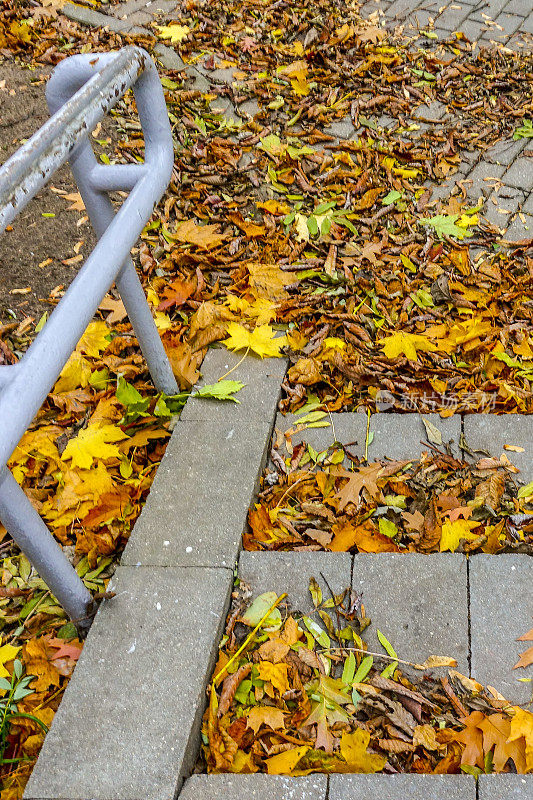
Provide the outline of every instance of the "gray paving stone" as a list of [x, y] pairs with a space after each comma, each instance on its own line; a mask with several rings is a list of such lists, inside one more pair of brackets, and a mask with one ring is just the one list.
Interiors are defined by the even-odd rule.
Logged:
[[487, 18], [494, 20], [506, 6], [508, 0], [487, 0], [487, 2], [480, 2], [473, 8], [472, 15], [473, 19], [477, 19], [482, 20]]
[[126, 19], [132, 14], [151, 5], [150, 0], [128, 0], [127, 2], [114, 5], [108, 5], [107, 11], [108, 10], [110, 14], [121, 19]]
[[265, 420], [249, 420], [244, 413], [241, 420], [224, 423], [214, 421], [192, 422], [178, 421], [156, 476], [146, 504], [132, 532], [121, 563], [131, 565], [192, 566], [224, 566], [233, 568], [239, 551], [247, 514], [263, 465], [272, 426]]
[[533, 237], [533, 215], [521, 213], [515, 216], [505, 234], [505, 240], [511, 242]]
[[531, 628], [533, 613], [533, 559], [525, 555], [502, 554], [497, 556], [474, 555], [470, 561], [471, 676], [483, 684], [493, 686], [513, 704], [525, 703], [531, 700], [533, 682], [519, 682], [518, 678], [533, 678], [533, 667], [512, 670], [522, 652], [527, 649], [529, 643], [515, 641]]
[[[378, 413], [371, 416], [369, 432], [371, 441], [368, 448], [368, 461], [386, 458], [401, 460], [411, 458], [416, 459], [429, 447], [421, 443], [427, 441], [426, 429], [422, 421], [422, 416], [440, 430], [444, 443], [452, 441], [452, 453], [458, 457], [461, 428], [461, 419], [458, 414], [443, 420], [438, 414], [417, 415], [419, 414]], [[320, 428], [307, 427], [291, 436], [293, 446], [304, 441], [319, 452], [325, 450], [337, 441], [345, 445], [349, 444], [349, 451], [353, 455], [363, 459], [365, 450], [367, 419], [366, 414], [346, 412], [331, 414], [333, 425]], [[295, 427], [300, 416], [277, 414], [275, 427], [283, 432]], [[382, 403], [387, 403], [387, 397], [384, 392]], [[282, 446], [280, 453], [285, 458], [285, 452]], [[349, 459], [345, 459], [345, 465], [350, 464]], [[325, 417], [323, 421], [328, 422], [330, 417]]]
[[62, 7], [61, 12], [70, 19], [83, 25], [90, 27], [110, 28], [109, 30], [119, 33], [131, 33], [135, 34], [150, 33], [146, 28], [135, 26], [127, 20], [117, 19], [84, 6], [76, 5], [72, 3], [67, 3]]
[[461, 23], [461, 30], [471, 42], [478, 41], [486, 30], [486, 26], [484, 22], [477, 21], [470, 17]]
[[[505, 13], [501, 13], [495, 20], [495, 26], [499, 33], [495, 36], [501, 35], [509, 37], [519, 29], [523, 23], [522, 17]], [[499, 30], [498, 26], [503, 30]]]
[[505, 166], [484, 161], [480, 161], [468, 176], [468, 182], [466, 183], [468, 196], [473, 200], [477, 200], [480, 195], [488, 196], [495, 186], [499, 185], [499, 180], [505, 172]]
[[363, 602], [372, 623], [366, 630], [363, 636], [371, 651], [384, 652], [375, 632], [378, 628], [388, 638], [400, 658], [420, 664], [430, 655], [450, 656], [457, 660], [459, 671], [468, 675], [468, 623], [467, 566], [465, 557], [458, 554], [434, 554], [430, 555], [377, 553], [354, 555], [352, 574], [352, 588], [363, 593]]
[[468, 7], [458, 8], [454, 6], [458, 5], [452, 3], [439, 15], [435, 21], [436, 26], [451, 31], [460, 30], [461, 24], [469, 14], [470, 10]]
[[137, 568], [119, 567], [110, 585], [117, 595], [113, 600], [104, 602], [92, 627], [76, 669], [44, 745], [25, 792], [26, 800], [88, 800], [168, 800], [174, 796], [182, 780], [190, 771], [197, 755], [201, 718], [204, 707], [207, 677], [213, 666], [232, 584], [232, 571], [221, 569]]
[[369, 800], [476, 800], [476, 787], [474, 779], [470, 776], [458, 775], [423, 775], [419, 774], [375, 775], [351, 774], [347, 775], [334, 775], [330, 776], [329, 800], [351, 800], [357, 798]]
[[341, 120], [332, 122], [332, 123], [324, 128], [324, 133], [331, 136], [341, 139], [351, 139], [356, 134], [356, 130], [349, 116]]
[[485, 152], [484, 157], [486, 160], [508, 166], [516, 159], [526, 144], [526, 139], [517, 140], [509, 139], [507, 140], [502, 140]]
[[438, 101], [434, 101], [429, 104], [423, 104], [419, 106], [413, 111], [412, 118], [415, 119], [436, 119], [440, 120], [446, 116], [446, 106]]
[[163, 66], [168, 69], [177, 70], [185, 70], [190, 71], [190, 67], [186, 66], [176, 51], [172, 48], [159, 42], [154, 48], [154, 52]]
[[195, 775], [188, 780], [179, 796], [179, 800], [220, 800], [220, 798], [231, 798], [231, 800], [325, 800], [327, 789], [327, 776], [318, 774], [305, 777], [294, 778], [262, 774], [250, 775]]
[[368, 449], [368, 457], [370, 461], [382, 459], [386, 457], [398, 460], [410, 458], [418, 458], [422, 452], [428, 450], [428, 446], [421, 442], [428, 442], [426, 429], [422, 420], [426, 419], [440, 431], [444, 443], [452, 441], [452, 452], [458, 457], [460, 452], [459, 445], [461, 430], [461, 420], [460, 415], [454, 415], [445, 419], [441, 418], [439, 414], [427, 414], [423, 415], [415, 414], [382, 413], [372, 415], [370, 423], [370, 431], [375, 435]]
[[522, 25], [521, 26], [521, 30], [524, 32], [528, 33], [533, 34], [533, 14], [530, 13], [528, 17], [524, 20]]
[[505, 7], [505, 11], [506, 13], [518, 15], [523, 17], [527, 17], [532, 13], [532, 8], [530, 0], [510, 0]]
[[525, 213], [533, 214], [533, 193], [531, 193], [525, 201], [522, 208]]
[[195, 390], [204, 385], [211, 385], [231, 370], [236, 367], [227, 377], [228, 380], [239, 381], [245, 385], [235, 396], [240, 402], [210, 400], [206, 398], [189, 398], [181, 415], [182, 421], [218, 421], [223, 422], [263, 419], [272, 423], [281, 391], [281, 385], [286, 371], [287, 363], [285, 359], [277, 358], [262, 359], [249, 355], [243, 360], [242, 353], [234, 353], [224, 348], [209, 349], [201, 367], [202, 377]]
[[525, 197], [524, 193], [513, 187], [502, 185], [491, 193], [488, 198], [483, 209], [482, 214], [487, 221], [503, 230], [507, 228], [512, 216], [518, 209], [524, 201]]
[[[494, 457], [498, 457], [505, 452], [509, 460], [521, 471], [516, 477], [522, 482], [527, 483], [533, 479], [533, 416], [516, 414], [500, 415], [488, 413], [466, 415], [464, 421], [464, 434], [467, 446], [473, 450], [481, 450], [487, 452]], [[523, 453], [508, 451], [503, 450], [504, 445], [515, 445], [525, 448]]]
[[531, 800], [533, 797], [533, 775], [499, 774], [492, 775], [481, 775], [478, 782], [478, 789], [479, 791], [478, 800]]
[[504, 175], [502, 179], [505, 184], [522, 190], [527, 192], [533, 189], [533, 159], [527, 158], [517, 158], [511, 165]]
[[309, 615], [314, 609], [308, 587], [310, 578], [314, 577], [321, 586], [325, 598], [329, 597], [329, 592], [321, 574], [324, 575], [333, 592], [337, 594], [350, 586], [352, 556], [346, 553], [308, 552], [244, 552], [240, 553], [238, 574], [239, 578], [251, 586], [254, 597], [267, 591], [273, 591], [280, 594], [286, 591], [290, 605], [293, 609]]

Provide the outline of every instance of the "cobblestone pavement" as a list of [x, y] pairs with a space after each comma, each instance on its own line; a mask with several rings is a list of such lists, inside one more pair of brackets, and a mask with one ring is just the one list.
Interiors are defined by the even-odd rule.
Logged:
[[[503, 46], [517, 50], [533, 47], [533, 3], [529, 0], [463, 0], [456, 2], [445, 0], [441, 6], [440, 0], [368, 0], [362, 6], [363, 15], [388, 28], [399, 27], [419, 46], [427, 45], [433, 38], [447, 39], [456, 31], [461, 31], [472, 41], [484, 46]], [[529, 139], [503, 141], [481, 155], [476, 152], [466, 153], [457, 173], [441, 184], [432, 186], [432, 200], [448, 199], [453, 194], [465, 193], [474, 204], [481, 198], [485, 203], [482, 213], [489, 222], [497, 226], [508, 241], [515, 241], [533, 236], [533, 164]], [[146, 33], [148, 23], [178, 19], [175, 0], [129, 0], [110, 7], [108, 16], [83, 6], [68, 4], [62, 9], [68, 17], [87, 25], [108, 26], [113, 30], [126, 33]], [[160, 43], [155, 49], [162, 64], [168, 68], [188, 70], [193, 87], [206, 92], [211, 82], [233, 82], [233, 69], [207, 70], [200, 62], [194, 66], [184, 65], [175, 51]], [[430, 126], [445, 125], [451, 121], [444, 105], [435, 102], [415, 109], [411, 118], [415, 125], [410, 135], [418, 136]], [[353, 138], [358, 132], [347, 118], [331, 125], [326, 132], [341, 138]], [[380, 125], [396, 124], [394, 120], [383, 115], [374, 120]], [[258, 107], [251, 103], [249, 108], [240, 108], [253, 116]], [[228, 101], [225, 115], [231, 117], [235, 113]]]

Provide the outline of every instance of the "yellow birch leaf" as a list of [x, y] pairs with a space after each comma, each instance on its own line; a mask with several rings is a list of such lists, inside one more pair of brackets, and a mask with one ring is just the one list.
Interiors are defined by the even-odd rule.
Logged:
[[109, 425], [104, 425], [100, 427], [90, 426], [86, 429], [80, 430], [77, 436], [69, 441], [62, 455], [62, 460], [72, 459], [72, 468], [78, 467], [84, 469], [90, 468], [95, 459], [105, 459], [115, 457], [120, 458], [121, 453], [118, 447], [111, 443], [123, 440], [127, 437], [117, 426]]
[[447, 520], [443, 523], [440, 545], [440, 552], [448, 550], [455, 552], [460, 544], [461, 539], [473, 540], [478, 537], [470, 531], [479, 526], [479, 522], [461, 519], [451, 522]]
[[301, 746], [283, 752], [264, 760], [267, 769], [267, 773], [277, 775], [291, 775], [298, 763], [310, 748], [307, 746]]
[[388, 359], [392, 359], [404, 354], [409, 360], [416, 361], [418, 358], [417, 351], [433, 352], [437, 350], [436, 345], [424, 336], [416, 334], [411, 334], [400, 331], [380, 341], [379, 344], [383, 349], [385, 355]]

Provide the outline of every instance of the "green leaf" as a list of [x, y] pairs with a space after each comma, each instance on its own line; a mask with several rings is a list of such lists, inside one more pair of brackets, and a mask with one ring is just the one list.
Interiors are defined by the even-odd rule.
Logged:
[[162, 394], [158, 398], [153, 412], [155, 416], [164, 417], [171, 416], [171, 412]]
[[73, 622], [68, 622], [59, 629], [57, 633], [57, 637], [64, 640], [69, 641], [77, 637], [77, 630]]
[[304, 615], [303, 621], [308, 630], [314, 638], [321, 646], [325, 648], [329, 648], [331, 643], [329, 637], [325, 631], [315, 622], [310, 618]]
[[310, 235], [314, 236], [318, 234], [318, 224], [316, 219], [314, 216], [310, 216], [307, 220], [307, 227], [309, 231]]
[[428, 218], [423, 218], [419, 220], [420, 224], [433, 228], [437, 236], [442, 237], [446, 236], [453, 237], [461, 240], [468, 236], [473, 236], [472, 232], [455, 224], [460, 215], [458, 214], [450, 215], [438, 215]]
[[403, 197], [403, 193], [397, 190], [391, 190], [382, 200], [382, 205], [386, 206], [390, 205]]
[[514, 140], [518, 140], [521, 138], [533, 138], [533, 121], [530, 119], [523, 119], [523, 125], [515, 130], [513, 137]]
[[354, 652], [352, 650], [346, 659], [343, 670], [341, 679], [343, 683], [349, 685], [353, 684], [356, 667], [356, 661]]
[[235, 700], [243, 705], [247, 704], [248, 698], [249, 693], [252, 687], [252, 679], [244, 679], [240, 684], [235, 694]]
[[369, 672], [373, 665], [373, 657], [371, 656], [364, 657], [355, 674], [352, 683], [362, 683], [367, 676]]
[[2, 677], [0, 679], [0, 690], [5, 691], [10, 691], [11, 689], [11, 684], [6, 678]]
[[377, 636], [380, 642], [387, 653], [387, 654], [393, 658], [398, 658], [397, 654], [392, 645], [381, 631], [378, 628], [377, 632]]
[[533, 481], [522, 487], [520, 488], [518, 492], [518, 498], [524, 498], [528, 497], [533, 496]]
[[[240, 619], [242, 623], [250, 627], [254, 628], [273, 604], [276, 600], [278, 596], [276, 592], [267, 592], [258, 596], [252, 603]], [[270, 615], [265, 621], [263, 626], [265, 630], [277, 630], [281, 625], [281, 613], [278, 608], [274, 608]]]
[[219, 400], [229, 400], [239, 404], [241, 402], [231, 395], [241, 390], [246, 385], [239, 381], [226, 380], [222, 380], [212, 385], [206, 385], [197, 390], [192, 396], [195, 397], [207, 398]]
[[127, 409], [126, 417], [128, 421], [132, 421], [136, 419], [140, 416], [146, 416], [146, 412], [150, 404], [150, 398], [143, 398], [133, 385], [129, 384], [122, 375], [119, 375], [117, 382], [116, 399]]
[[387, 665], [384, 670], [380, 673], [381, 677], [388, 678], [392, 677], [393, 676], [395, 671], [398, 666], [398, 662], [394, 661]]
[[379, 519], [379, 532], [384, 535], [392, 539], [398, 532], [397, 526], [391, 521], [383, 517]]

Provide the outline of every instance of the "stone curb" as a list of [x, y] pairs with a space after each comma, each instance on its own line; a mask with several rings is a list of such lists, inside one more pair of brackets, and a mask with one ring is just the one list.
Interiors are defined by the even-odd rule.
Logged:
[[198, 752], [199, 733], [208, 677], [213, 667], [232, 585], [232, 571], [221, 569], [119, 567], [110, 586], [117, 596], [102, 604], [24, 794], [26, 800], [170, 800], [192, 768]]
[[[208, 400], [189, 398], [181, 418], [176, 424], [166, 452], [155, 478], [148, 500], [135, 526], [122, 558], [122, 564], [131, 565], [234, 567], [238, 555], [250, 505], [266, 460], [275, 413], [286, 363], [283, 359], [267, 359], [262, 362], [248, 355], [233, 375], [241, 376], [248, 385], [240, 393], [244, 399], [238, 404], [228, 401], [213, 403]], [[226, 351], [213, 349], [209, 351], [201, 367], [208, 383], [214, 382], [227, 370], [226, 366], [241, 360]]]
[[499, 774], [497, 775], [481, 775], [478, 784], [478, 800], [530, 800], [533, 796], [533, 774], [524, 775], [510, 774]]
[[72, 3], [67, 3], [62, 7], [61, 11], [66, 17], [82, 25], [89, 27], [96, 27], [107, 28], [114, 32], [124, 34], [146, 34], [150, 35], [151, 31], [143, 27], [137, 26], [115, 17], [109, 16], [93, 9]]
[[[232, 571], [241, 543], [241, 536], [271, 433], [285, 363], [276, 363], [269, 374], [269, 361], [250, 364], [244, 359], [241, 370], [261, 387], [251, 385], [243, 403], [222, 413], [199, 406], [198, 415], [218, 418], [177, 422], [148, 499], [109, 588], [117, 595], [102, 604], [23, 797], [27, 800], [169, 800], [174, 797], [184, 778], [191, 772], [198, 753], [201, 718], [205, 704], [205, 690], [214, 662], [232, 586]], [[220, 355], [213, 350], [204, 361], [203, 370], [207, 376], [218, 370]]]
[[187, 780], [182, 791], [179, 796], [179, 800], [219, 800], [224, 797], [233, 800], [326, 800], [327, 792], [327, 776], [317, 774], [307, 777], [294, 778], [262, 774], [244, 775], [220, 774], [218, 775], [195, 775]]
[[476, 785], [473, 777], [461, 775], [435, 775], [413, 774], [383, 775], [385, 774], [366, 775], [362, 774], [346, 775], [332, 774], [329, 780], [328, 800], [351, 800], [357, 798], [364, 798], [370, 800], [476, 800]]

